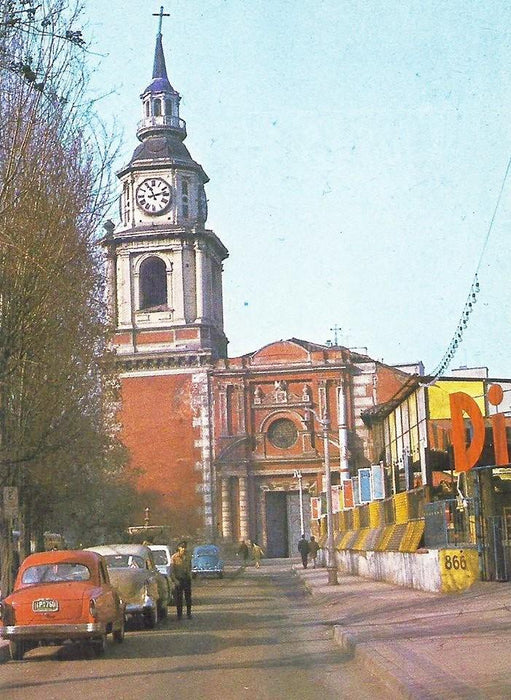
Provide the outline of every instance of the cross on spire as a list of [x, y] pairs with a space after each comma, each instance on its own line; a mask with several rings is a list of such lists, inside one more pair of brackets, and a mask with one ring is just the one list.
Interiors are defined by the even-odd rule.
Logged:
[[336, 324], [334, 326], [329, 329], [334, 332], [334, 345], [337, 346], [338, 344], [338, 332], [339, 332], [343, 329]]
[[158, 34], [161, 35], [162, 31], [162, 23], [163, 17], [170, 17], [170, 13], [164, 13], [164, 8], [162, 5], [160, 8], [160, 12], [158, 13], [153, 13], [152, 16], [159, 17], [159, 23]]

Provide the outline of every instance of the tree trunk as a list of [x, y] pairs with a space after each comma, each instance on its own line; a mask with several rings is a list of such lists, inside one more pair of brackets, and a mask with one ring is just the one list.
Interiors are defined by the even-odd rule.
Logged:
[[1, 568], [0, 583], [1, 596], [4, 597], [12, 591], [14, 582], [13, 569], [13, 564], [12, 529], [10, 525], [10, 521], [0, 516], [0, 566]]

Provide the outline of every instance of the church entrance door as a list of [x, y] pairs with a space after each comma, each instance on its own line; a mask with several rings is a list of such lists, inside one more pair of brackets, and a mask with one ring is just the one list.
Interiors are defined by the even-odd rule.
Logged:
[[287, 500], [287, 496], [286, 492], [266, 492], [266, 517], [267, 551], [266, 553], [269, 558], [279, 558], [288, 556], [288, 545]]

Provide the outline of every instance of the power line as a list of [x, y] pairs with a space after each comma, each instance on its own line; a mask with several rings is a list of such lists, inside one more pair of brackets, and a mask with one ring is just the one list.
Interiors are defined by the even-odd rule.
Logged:
[[464, 333], [468, 325], [468, 321], [474, 309], [480, 289], [480, 285], [478, 275], [487, 246], [501, 200], [504, 189], [511, 167], [511, 158], [510, 156], [494, 210], [485, 238], [471, 285], [463, 310], [449, 345], [440, 362], [435, 369], [433, 373], [433, 383], [438, 377], [443, 375], [450, 364], [456, 353], [458, 348], [462, 341]]

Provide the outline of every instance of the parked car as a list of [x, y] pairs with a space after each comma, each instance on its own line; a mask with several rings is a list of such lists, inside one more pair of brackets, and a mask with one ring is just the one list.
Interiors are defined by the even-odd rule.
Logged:
[[124, 640], [125, 626], [125, 614], [124, 605], [116, 589], [111, 583], [106, 563], [100, 555], [94, 552], [78, 550], [53, 550], [30, 555], [22, 563], [17, 573], [13, 592], [0, 602], [0, 637], [9, 640], [11, 659], [21, 660], [25, 652], [40, 642], [44, 644], [62, 643], [67, 640], [90, 642], [98, 655], [104, 652], [107, 634], [112, 633], [114, 640], [120, 643]]
[[224, 572], [224, 563], [220, 556], [219, 548], [215, 545], [211, 544], [196, 546], [193, 550], [191, 568], [193, 579], [199, 575], [204, 576], [215, 575], [222, 579]]
[[155, 564], [159, 572], [170, 578], [171, 572], [171, 556], [172, 556], [170, 548], [166, 545], [156, 544], [150, 544], [148, 548], [152, 551]]
[[170, 548], [166, 545], [155, 544], [157, 545], [150, 544], [152, 545], [148, 545], [152, 552], [156, 567], [160, 573], [166, 577], [169, 589], [169, 604], [174, 604], [173, 594], [174, 586], [171, 577], [171, 572], [172, 568], [171, 559], [172, 554]]
[[116, 587], [126, 606], [126, 615], [142, 619], [147, 628], [154, 628], [159, 619], [167, 616], [167, 607], [170, 602], [170, 589], [167, 577], [161, 574], [156, 567], [151, 550], [146, 545], [132, 544], [113, 544], [87, 548], [100, 554], [105, 558], [112, 584]]

